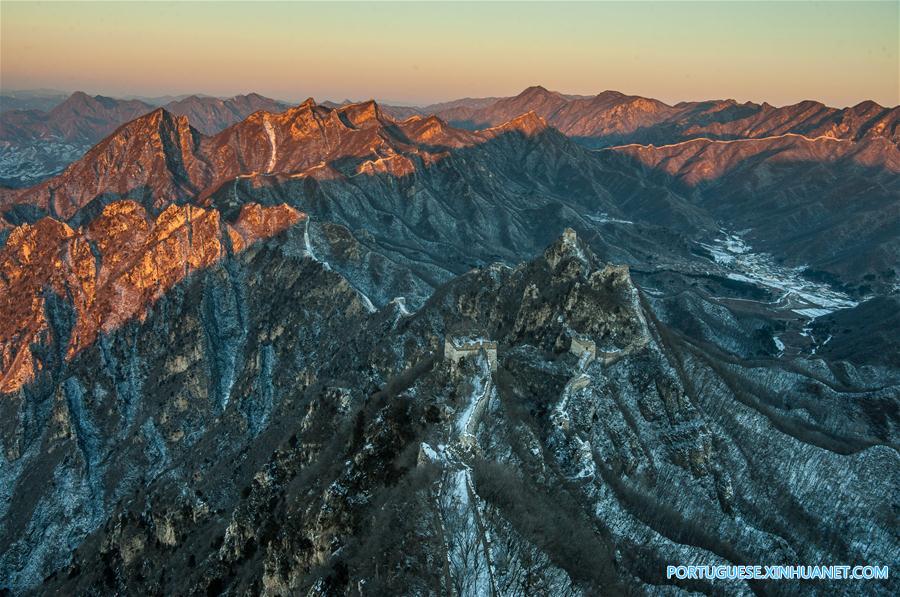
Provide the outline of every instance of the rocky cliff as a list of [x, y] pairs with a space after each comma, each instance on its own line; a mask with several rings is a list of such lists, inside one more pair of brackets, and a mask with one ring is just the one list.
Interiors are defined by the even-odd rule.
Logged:
[[247, 204], [233, 224], [222, 222], [218, 211], [173, 204], [153, 219], [134, 201], [122, 201], [109, 204], [96, 219], [76, 230], [52, 218], [44, 218], [33, 225], [25, 224], [13, 229], [0, 252], [0, 308], [4, 314], [0, 327], [0, 392], [13, 392], [35, 379], [37, 373], [51, 365], [53, 359], [35, 352], [40, 345], [45, 351], [53, 347], [66, 360], [97, 341], [99, 334], [112, 332], [130, 320], [143, 317], [153, 304], [191, 273], [215, 264], [229, 253], [239, 252], [256, 241], [274, 235], [299, 221], [305, 216], [289, 207], [268, 208]]

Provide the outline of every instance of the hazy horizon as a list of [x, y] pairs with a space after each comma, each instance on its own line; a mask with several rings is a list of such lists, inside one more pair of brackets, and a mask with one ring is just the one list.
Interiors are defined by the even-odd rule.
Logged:
[[[10, 94], [34, 92], [52, 92], [67, 96], [80, 92], [85, 93], [90, 96], [99, 96], [125, 100], [135, 99], [144, 101], [165, 99], [169, 101], [175, 101], [192, 96], [199, 97], [213, 97], [224, 100], [243, 95], [258, 94], [280, 102], [297, 105], [311, 97], [318, 103], [332, 102], [340, 104], [347, 101], [357, 103], [373, 100], [381, 104], [399, 107], [412, 107], [416, 108], [468, 99], [488, 99], [494, 97], [514, 97], [525, 91], [527, 87], [506, 95], [449, 97], [430, 102], [414, 102], [398, 99], [359, 96], [347, 98], [306, 96], [291, 98], [271, 97], [254, 90], [246, 90], [231, 94], [221, 95], [201, 92], [189, 93], [159, 93], [151, 94], [125, 93], [121, 94], [97, 92], [85, 89], [74, 89], [70, 90], [46, 88], [34, 89], [2, 89], [3, 94]], [[751, 102], [758, 104], [767, 103], [775, 107], [792, 105], [805, 101], [818, 101], [834, 108], [848, 108], [868, 100], [861, 100], [853, 104], [837, 105], [824, 102], [817, 98], [810, 97], [787, 104], [778, 104], [764, 99], [759, 101], [722, 97], [699, 97], [678, 102], [664, 102], [674, 106], [680, 102], [721, 101], [735, 100], [740, 103]], [[653, 95], [632, 94], [616, 89], [604, 89], [595, 93], [577, 94], [562, 90], [552, 89], [536, 82], [535, 86], [545, 87], [549, 91], [568, 96], [592, 96], [609, 91], [655, 99], [661, 99]], [[886, 108], [900, 107], [896, 104], [879, 104]]]
[[760, 2], [442, 3], [350, 3], [146, 2], [142, 3], [2, 2], [0, 85], [4, 92], [43, 88], [84, 91], [93, 95], [154, 97], [199, 94], [224, 97], [253, 92], [290, 102], [377, 98], [387, 103], [421, 105], [469, 97], [511, 96], [534, 84], [567, 94], [590, 95], [609, 90], [659, 99], [668, 103], [713, 99], [787, 105], [810, 99], [841, 108], [869, 99], [885, 106], [900, 105], [897, 2]]

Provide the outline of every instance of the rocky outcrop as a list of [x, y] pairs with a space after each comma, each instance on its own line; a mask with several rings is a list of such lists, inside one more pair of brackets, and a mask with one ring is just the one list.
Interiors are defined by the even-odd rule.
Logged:
[[80, 210], [96, 199], [102, 203], [117, 198], [132, 198], [147, 206], [162, 209], [173, 201], [192, 196], [210, 179], [209, 167], [197, 155], [198, 133], [190, 127], [185, 118], [177, 118], [161, 108], [121, 126], [116, 132], [99, 143], [57, 177], [19, 193], [11, 202], [18, 204], [26, 204], [43, 209], [46, 213], [64, 220], [70, 219]]
[[110, 333], [132, 319], [144, 317], [153, 304], [191, 273], [213, 265], [230, 252], [239, 252], [256, 241], [271, 237], [303, 219], [304, 215], [287, 206], [266, 208], [248, 203], [233, 226], [222, 221], [217, 211], [173, 204], [153, 220], [135, 201], [122, 201], [109, 204], [95, 220], [77, 230], [51, 218], [13, 228], [0, 253], [0, 305], [4, 314], [0, 334], [0, 390], [5, 393], [20, 389], [51, 363], [34, 352], [37, 346], [56, 350], [67, 359], [96, 342], [100, 333]]

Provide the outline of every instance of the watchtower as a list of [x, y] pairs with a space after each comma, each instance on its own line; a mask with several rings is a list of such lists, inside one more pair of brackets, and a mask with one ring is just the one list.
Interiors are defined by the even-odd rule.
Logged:
[[596, 357], [596, 345], [594, 341], [583, 336], [577, 335], [573, 335], [571, 339], [570, 352], [577, 356], [580, 360], [584, 355], [588, 355], [586, 362], [592, 362]]
[[446, 338], [444, 346], [444, 359], [451, 363], [451, 369], [455, 370], [458, 366], [461, 360], [468, 357], [476, 357], [481, 350], [485, 351], [490, 367], [491, 371], [496, 373], [497, 367], [497, 342], [486, 340], [479, 338]]

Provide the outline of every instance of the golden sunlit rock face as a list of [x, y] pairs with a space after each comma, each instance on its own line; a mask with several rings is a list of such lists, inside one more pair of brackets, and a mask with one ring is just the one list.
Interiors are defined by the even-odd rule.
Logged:
[[191, 198], [205, 199], [224, 184], [239, 178], [255, 179], [278, 176], [336, 179], [360, 174], [406, 176], [414, 172], [418, 163], [431, 164], [443, 159], [450, 150], [474, 146], [513, 131], [529, 136], [547, 127], [546, 121], [530, 112], [492, 129], [476, 132], [453, 128], [437, 116], [416, 116], [399, 122], [384, 113], [374, 100], [333, 108], [316, 104], [312, 99], [280, 113], [261, 111], [209, 138], [191, 127], [186, 117], [177, 117], [163, 109], [157, 109], [120, 127], [60, 174], [28, 189], [0, 190], [0, 211], [15, 205], [32, 205], [67, 220], [97, 197], [151, 197], [155, 209]]
[[658, 147], [653, 145], [630, 145], [609, 149], [631, 157], [650, 167], [663, 171], [692, 185], [719, 178], [746, 162], [755, 158], [764, 158], [773, 163], [786, 162], [830, 163], [846, 159], [864, 166], [879, 167], [891, 172], [900, 172], [900, 151], [890, 140], [878, 138], [862, 143], [826, 136], [811, 138], [794, 134], [784, 134], [776, 137], [722, 141], [703, 138]]
[[[218, 211], [187, 205], [171, 205], [154, 219], [138, 203], [126, 200], [110, 204], [89, 224], [77, 230], [50, 217], [14, 228], [0, 252], [0, 312], [4, 313], [0, 326], [0, 392], [14, 391], [30, 381], [41, 368], [41, 359], [34, 354], [35, 347], [66, 341], [64, 357], [68, 359], [96, 341], [99, 333], [110, 332], [133, 318], [143, 318], [150, 306], [190, 273], [213, 265], [228, 254], [240, 252], [258, 240], [270, 237], [305, 219], [304, 214], [288, 206], [263, 207], [256, 204], [245, 205], [234, 225], [223, 222]], [[59, 298], [74, 306], [75, 318], [69, 339], [54, 338], [49, 313], [49, 302]]]

